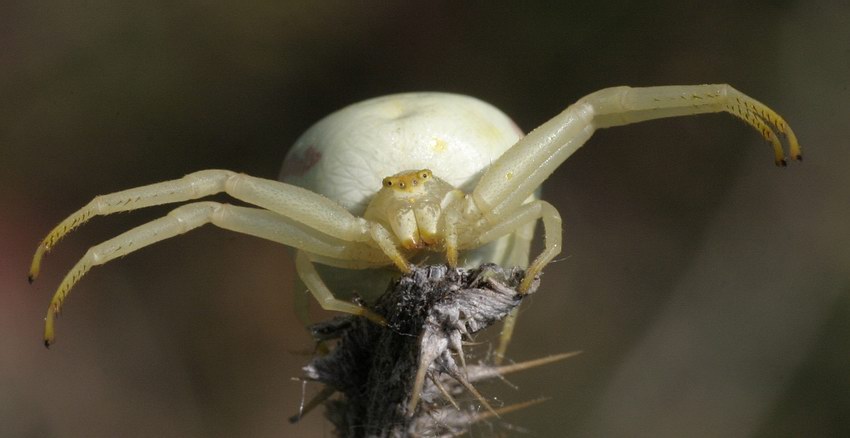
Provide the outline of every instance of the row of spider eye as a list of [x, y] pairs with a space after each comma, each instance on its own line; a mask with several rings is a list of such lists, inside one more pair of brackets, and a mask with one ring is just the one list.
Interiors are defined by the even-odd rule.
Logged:
[[[401, 177], [388, 177], [384, 178], [382, 183], [384, 187], [392, 187], [395, 185], [402, 189], [406, 188], [406, 183], [403, 179], [409, 175], [405, 175]], [[424, 170], [417, 173], [417, 175], [420, 179], [425, 180], [429, 178], [433, 173], [429, 170]], [[415, 186], [419, 184], [419, 179], [414, 178], [409, 181], [411, 185]]]

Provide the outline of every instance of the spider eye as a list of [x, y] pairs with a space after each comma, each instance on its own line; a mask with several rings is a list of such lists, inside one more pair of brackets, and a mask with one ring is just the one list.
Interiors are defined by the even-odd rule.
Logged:
[[430, 172], [428, 171], [423, 171], [420, 175], [420, 176], [422, 179], [426, 179], [430, 176]]
[[407, 185], [403, 182], [400, 182], [399, 185], [400, 188], [404, 189], [406, 186]]
[[392, 180], [389, 178], [384, 178], [383, 183], [384, 186], [387, 187], [391, 187], [393, 184]]

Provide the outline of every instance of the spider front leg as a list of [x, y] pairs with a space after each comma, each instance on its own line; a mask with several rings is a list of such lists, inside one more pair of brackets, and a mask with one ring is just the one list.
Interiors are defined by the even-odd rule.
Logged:
[[[784, 151], [777, 133], [786, 137], [791, 157], [797, 161], [803, 158], [795, 135], [783, 118], [770, 108], [727, 85], [715, 85], [669, 86], [640, 88], [618, 87], [604, 89], [584, 97], [560, 114], [531, 132], [515, 144], [490, 166], [473, 191], [471, 196], [476, 207], [491, 223], [499, 223], [516, 211], [530, 194], [570, 156], [588, 140], [596, 129], [630, 124], [655, 119], [725, 111], [739, 118], [757, 130], [772, 144], [777, 165], [785, 165]], [[538, 258], [531, 266], [532, 272], [538, 272], [550, 258]]]
[[[188, 175], [182, 179], [155, 184], [97, 197], [86, 206], [64, 220], [43, 240], [34, 257], [30, 274], [31, 281], [38, 273], [42, 256], [66, 234], [93, 216], [192, 199], [223, 191], [237, 198], [266, 208], [273, 211], [233, 206], [211, 202], [198, 202], [181, 206], [162, 218], [137, 227], [90, 249], [65, 277], [54, 295], [46, 318], [45, 341], [48, 346], [54, 339], [54, 319], [71, 289], [91, 267], [102, 264], [151, 244], [184, 233], [207, 223], [212, 223], [223, 228], [268, 239], [308, 251], [329, 260], [338, 260], [365, 266], [382, 266], [391, 262], [384, 252], [369, 245], [369, 223], [352, 215], [333, 201], [303, 189], [279, 182], [246, 176], [223, 170], [207, 170]], [[355, 313], [381, 321], [379, 316], [357, 309]], [[324, 295], [318, 295], [326, 303]]]
[[639, 88], [617, 87], [600, 90], [583, 98], [521, 139], [489, 167], [472, 193], [476, 206], [491, 220], [496, 220], [503, 215], [509, 214], [518, 206], [570, 156], [588, 140], [596, 129], [630, 124], [655, 119], [719, 112], [727, 112], [742, 120], [755, 129], [774, 146], [775, 163], [785, 165], [785, 154], [778, 134], [785, 136], [792, 160], [802, 160], [801, 149], [794, 133], [782, 117], [765, 105], [725, 84], [713, 85], [667, 86]]
[[311, 227], [330, 236], [349, 241], [364, 242], [370, 240], [367, 222], [354, 216], [344, 208], [327, 198], [302, 188], [276, 181], [253, 177], [226, 170], [210, 169], [189, 174], [179, 179], [152, 184], [97, 197], [57, 225], [42, 241], [33, 257], [29, 277], [30, 282], [36, 279], [39, 273], [42, 258], [66, 235], [93, 217], [134, 210], [151, 206], [187, 201], [223, 192], [243, 201], [259, 206]]
[[[386, 256], [380, 251], [365, 244], [354, 242], [346, 242], [320, 233], [308, 227], [265, 210], [236, 206], [214, 202], [198, 202], [177, 207], [166, 216], [137, 227], [90, 248], [65, 277], [53, 297], [45, 321], [45, 344], [49, 346], [54, 341], [54, 322], [68, 294], [73, 287], [91, 267], [101, 265], [157, 242], [182, 234], [209, 223], [225, 229], [262, 238], [316, 253], [328, 259], [336, 259], [341, 264], [348, 260], [356, 260], [358, 264], [379, 266], [387, 263]], [[317, 276], [309, 282], [310, 290], [323, 308], [363, 316], [382, 324], [383, 318], [369, 310], [348, 302], [335, 299]]]

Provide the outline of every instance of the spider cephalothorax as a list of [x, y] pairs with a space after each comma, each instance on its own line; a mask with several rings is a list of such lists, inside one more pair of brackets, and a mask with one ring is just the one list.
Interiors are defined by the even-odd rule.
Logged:
[[368, 220], [381, 221], [382, 215], [403, 247], [410, 250], [426, 248], [431, 249], [440, 249], [445, 246], [444, 237], [439, 223], [444, 220], [442, 216], [442, 204], [455, 189], [449, 184], [433, 176], [432, 172], [427, 169], [402, 172], [383, 179], [382, 187], [375, 195], [363, 216]]

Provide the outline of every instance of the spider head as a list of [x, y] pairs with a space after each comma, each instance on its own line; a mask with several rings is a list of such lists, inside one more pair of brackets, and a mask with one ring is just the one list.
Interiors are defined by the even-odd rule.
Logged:
[[376, 194], [366, 211], [365, 218], [388, 224], [403, 246], [408, 249], [435, 248], [442, 242], [442, 233], [438, 227], [442, 214], [441, 204], [447, 193], [454, 189], [451, 185], [434, 176], [430, 169], [419, 169], [421, 170], [406, 171], [383, 179], [381, 190]]

